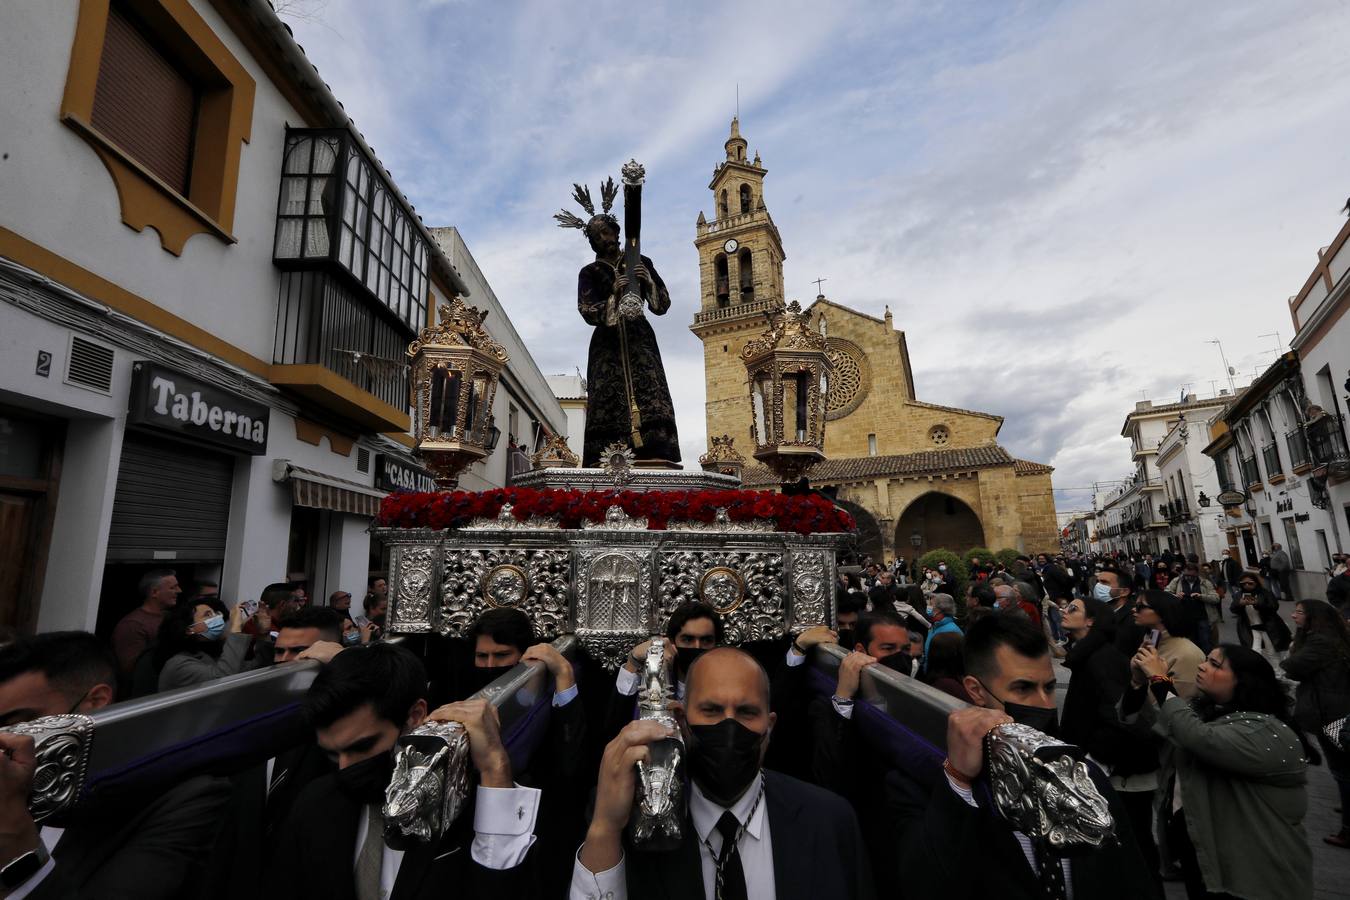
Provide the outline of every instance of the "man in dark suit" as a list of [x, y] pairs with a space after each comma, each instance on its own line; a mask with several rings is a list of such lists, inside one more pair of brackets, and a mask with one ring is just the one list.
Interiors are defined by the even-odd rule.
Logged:
[[968, 631], [963, 652], [967, 673], [963, 683], [977, 706], [960, 709], [948, 716], [947, 759], [937, 783], [925, 784], [910, 772], [893, 771], [887, 778], [886, 788], [899, 833], [899, 869], [906, 873], [905, 900], [958, 900], [993, 897], [1009, 900], [1063, 900], [1070, 896], [1098, 900], [1146, 900], [1160, 897], [1134, 838], [1128, 813], [1105, 777], [1092, 763], [1088, 766], [1094, 784], [1108, 802], [1115, 825], [1115, 843], [1072, 857], [1059, 857], [1016, 830], [987, 804], [986, 796], [976, 792], [975, 783], [984, 766], [984, 737], [997, 725], [1015, 720], [1052, 735], [1058, 730], [1055, 703], [1056, 679], [1044, 633], [1021, 616], [1000, 613], [982, 618]]
[[682, 725], [691, 784], [682, 841], [676, 850], [658, 853], [623, 847], [622, 834], [633, 804], [637, 762], [649, 757], [648, 744], [674, 734], [655, 720], [630, 722], [606, 748], [600, 769], [594, 814], [573, 870], [571, 900], [625, 900], [629, 895], [680, 900], [703, 897], [707, 900], [803, 900], [821, 898], [872, 898], [870, 873], [856, 819], [846, 801], [828, 791], [760, 767], [776, 717], [770, 710], [769, 677], [753, 658], [741, 650], [723, 647], [707, 651], [688, 669]]
[[[33, 738], [0, 732], [0, 897], [34, 900], [69, 900], [73, 898], [174, 900], [194, 892], [202, 877], [203, 863], [217, 831], [221, 812], [230, 794], [227, 780], [198, 776], [171, 787], [158, 796], [138, 797], [135, 806], [119, 803], [78, 814], [62, 828], [35, 825], [27, 806], [36, 767]], [[11, 726], [46, 716], [92, 712], [113, 702], [117, 677], [116, 659], [99, 638], [85, 632], [58, 632], [22, 638], [0, 649], [0, 725]]]
[[[386, 897], [390, 900], [415, 900], [419, 898], [531, 896], [525, 860], [533, 841], [540, 791], [514, 785], [509, 761], [498, 732], [495, 710], [483, 699], [449, 704], [428, 715], [426, 700], [427, 676], [421, 662], [406, 649], [386, 643], [344, 650], [328, 663], [311, 686], [304, 703], [306, 718], [314, 727], [318, 745], [336, 762], [337, 772], [318, 778], [302, 791], [283, 830], [267, 883], [269, 896], [319, 900], [363, 900]], [[468, 736], [472, 763], [480, 778], [472, 811], [466, 811], [441, 840], [400, 852], [384, 845], [381, 808], [393, 767], [392, 751], [399, 737], [428, 720], [461, 722]]]

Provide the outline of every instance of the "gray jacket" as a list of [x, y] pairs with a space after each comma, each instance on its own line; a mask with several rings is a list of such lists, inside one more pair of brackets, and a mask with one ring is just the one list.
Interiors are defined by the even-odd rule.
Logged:
[[1270, 567], [1273, 572], [1284, 572], [1292, 570], [1292, 565], [1290, 557], [1287, 551], [1281, 549], [1270, 554]]
[[245, 659], [252, 637], [246, 634], [229, 634], [224, 637], [225, 642], [222, 651], [218, 657], [199, 651], [182, 652], [174, 655], [166, 662], [159, 676], [158, 691], [165, 691], [199, 684], [244, 671], [247, 667]]

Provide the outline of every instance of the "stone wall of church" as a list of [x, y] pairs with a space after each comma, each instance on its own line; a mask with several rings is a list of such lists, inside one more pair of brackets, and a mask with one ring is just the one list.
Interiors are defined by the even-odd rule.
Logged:
[[1027, 553], [1058, 553], [1060, 548], [1059, 533], [1050, 473], [1018, 476], [1022, 531]]

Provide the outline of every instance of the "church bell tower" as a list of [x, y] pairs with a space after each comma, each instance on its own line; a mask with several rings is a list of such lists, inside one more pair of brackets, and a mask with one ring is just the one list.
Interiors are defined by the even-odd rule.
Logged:
[[784, 304], [783, 273], [784, 254], [781, 237], [766, 208], [762, 187], [766, 172], [757, 153], [752, 161], [747, 158], [747, 141], [741, 136], [738, 119], [733, 118], [723, 160], [717, 164], [709, 187], [713, 195], [713, 216], [710, 221], [701, 211], [696, 222], [695, 246], [699, 254], [701, 305], [690, 328], [704, 343], [707, 437], [727, 434], [735, 439], [737, 448], [748, 456], [750, 452], [750, 406], [744, 366], [739, 354], [746, 341], [762, 332], [767, 324], [763, 313]]

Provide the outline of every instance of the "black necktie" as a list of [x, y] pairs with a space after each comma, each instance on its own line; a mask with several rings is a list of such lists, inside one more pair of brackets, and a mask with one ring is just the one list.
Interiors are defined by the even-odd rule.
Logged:
[[1067, 890], [1061, 858], [1049, 850], [1045, 843], [1041, 842], [1034, 845], [1034, 853], [1039, 871], [1038, 880], [1042, 890], [1041, 896], [1047, 900], [1067, 900]]
[[722, 846], [716, 863], [715, 890], [714, 900], [747, 900], [747, 891], [744, 872], [740, 855], [736, 844], [740, 833], [740, 824], [734, 815], [728, 810], [723, 813], [717, 825], [717, 829], [722, 837]]

